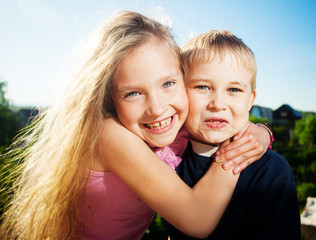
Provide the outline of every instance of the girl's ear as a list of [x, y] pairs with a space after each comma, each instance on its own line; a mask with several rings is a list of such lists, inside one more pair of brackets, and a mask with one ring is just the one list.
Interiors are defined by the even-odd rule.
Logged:
[[256, 90], [252, 90], [254, 91], [251, 93], [250, 99], [249, 97], [249, 103], [248, 110], [249, 112], [252, 107], [256, 98]]

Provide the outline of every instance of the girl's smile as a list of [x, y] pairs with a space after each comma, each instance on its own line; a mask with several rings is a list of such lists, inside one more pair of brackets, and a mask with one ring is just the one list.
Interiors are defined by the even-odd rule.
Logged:
[[179, 61], [165, 45], [160, 43], [158, 39], [153, 38], [138, 47], [125, 57], [120, 64], [117, 72], [114, 77], [114, 82], [112, 91], [113, 93], [112, 97], [114, 102], [119, 120], [131, 131], [148, 143], [157, 147], [162, 147], [172, 143], [183, 124], [186, 118], [188, 110], [188, 103], [182, 73], [180, 69]]
[[165, 129], [169, 126], [170, 126], [170, 124], [173, 118], [171, 117], [170, 117], [166, 119], [158, 122], [157, 120], [157, 122], [144, 124], [145, 126], [146, 127], [152, 130], [156, 130]]

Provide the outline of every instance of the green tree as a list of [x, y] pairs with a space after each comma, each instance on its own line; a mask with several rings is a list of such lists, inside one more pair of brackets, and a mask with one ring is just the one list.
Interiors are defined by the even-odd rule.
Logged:
[[258, 118], [258, 117], [254, 115], [250, 115], [249, 117], [249, 121], [253, 122], [254, 123], [259, 123], [268, 122], [266, 123], [271, 124], [267, 118]]
[[9, 101], [7, 99], [5, 95], [5, 91], [6, 83], [4, 82], [0, 82], [0, 134], [0, 146], [7, 146], [9, 145], [19, 129], [20, 128], [18, 119], [14, 112], [10, 109]]
[[10, 109], [10, 105], [8, 100], [6, 97], [6, 82], [0, 82], [0, 217], [2, 215], [5, 208], [9, 202], [12, 195], [12, 185], [16, 177], [16, 174], [12, 173], [12, 169], [19, 164], [13, 161], [5, 155], [1, 155], [1, 154], [5, 153], [5, 149], [11, 144], [14, 137], [17, 133], [20, 128], [19, 120], [15, 113]]
[[154, 219], [146, 231], [143, 237], [142, 236], [142, 240], [167, 240], [168, 238], [168, 232], [167, 230], [168, 226], [166, 220], [163, 219], [159, 214], [155, 213]]
[[297, 143], [302, 146], [309, 147], [315, 144], [316, 144], [316, 115], [309, 115], [297, 121], [295, 126], [293, 139], [292, 143]]

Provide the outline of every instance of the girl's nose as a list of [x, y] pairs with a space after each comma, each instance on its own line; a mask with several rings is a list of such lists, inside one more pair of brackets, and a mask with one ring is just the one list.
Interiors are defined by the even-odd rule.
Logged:
[[154, 94], [156, 95], [152, 95], [148, 98], [147, 105], [147, 114], [151, 116], [161, 116], [167, 109], [165, 101], [162, 96], [158, 95], [160, 94]]

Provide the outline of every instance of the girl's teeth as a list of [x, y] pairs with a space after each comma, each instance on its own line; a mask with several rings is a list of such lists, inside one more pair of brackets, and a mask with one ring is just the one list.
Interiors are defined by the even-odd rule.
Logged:
[[158, 122], [151, 124], [146, 124], [147, 127], [151, 129], [160, 129], [164, 128], [169, 125], [171, 121], [171, 117], [167, 119], [160, 122]]

